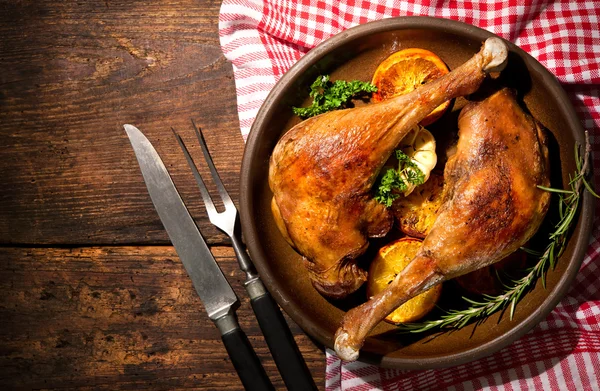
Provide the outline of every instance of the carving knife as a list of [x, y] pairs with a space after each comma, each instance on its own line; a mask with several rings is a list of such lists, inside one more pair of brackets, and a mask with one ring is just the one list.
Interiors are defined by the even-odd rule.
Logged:
[[152, 201], [173, 245], [191, 280], [210, 318], [220, 331], [222, 340], [244, 387], [248, 390], [274, 390], [270, 381], [247, 337], [239, 326], [235, 312], [239, 304], [239, 300], [224, 276], [178, 192], [166, 168], [158, 154], [147, 138], [133, 125], [123, 125], [133, 148]]

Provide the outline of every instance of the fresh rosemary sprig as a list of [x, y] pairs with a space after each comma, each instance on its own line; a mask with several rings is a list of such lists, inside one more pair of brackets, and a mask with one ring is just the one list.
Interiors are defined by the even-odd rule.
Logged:
[[578, 145], [575, 149], [576, 174], [570, 178], [569, 184], [570, 190], [557, 189], [539, 186], [540, 189], [557, 194], [559, 198], [559, 221], [555, 227], [555, 231], [549, 235], [550, 242], [542, 253], [523, 248], [527, 253], [539, 257], [538, 262], [530, 268], [525, 270], [525, 274], [522, 278], [511, 280], [509, 284], [503, 284], [506, 290], [503, 294], [496, 296], [483, 294], [481, 302], [464, 297], [462, 298], [471, 306], [461, 310], [449, 310], [437, 320], [431, 320], [420, 323], [408, 323], [400, 325], [400, 329], [412, 333], [418, 333], [437, 328], [462, 328], [473, 320], [481, 320], [499, 310], [503, 310], [510, 306], [510, 319], [512, 320], [516, 305], [526, 291], [532, 288], [538, 278], [542, 278], [542, 283], [545, 289], [545, 276], [549, 268], [554, 268], [557, 260], [565, 249], [569, 232], [578, 212], [583, 186], [594, 196], [600, 198], [595, 192], [587, 180], [591, 147], [589, 143], [589, 137], [586, 131], [585, 136], [585, 148], [583, 158], [580, 154]]

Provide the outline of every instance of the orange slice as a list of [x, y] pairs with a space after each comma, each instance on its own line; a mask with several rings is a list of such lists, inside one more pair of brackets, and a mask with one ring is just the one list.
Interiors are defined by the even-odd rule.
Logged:
[[[412, 92], [421, 85], [436, 79], [448, 73], [449, 69], [446, 65], [437, 55], [430, 51], [418, 48], [409, 48], [393, 53], [378, 66], [373, 76], [372, 83], [378, 88], [378, 92], [373, 94], [372, 99], [375, 102]], [[451, 104], [449, 100], [435, 109], [419, 123], [423, 126], [431, 124], [441, 117]]]
[[[367, 293], [370, 297], [377, 294], [385, 289], [394, 279], [410, 262], [414, 257], [422, 244], [422, 240], [406, 237], [388, 244], [380, 249], [370, 267], [367, 283]], [[442, 287], [441, 285], [437, 285], [409, 300], [400, 306], [384, 319], [393, 324], [412, 322], [421, 318], [434, 308], [440, 296]]]

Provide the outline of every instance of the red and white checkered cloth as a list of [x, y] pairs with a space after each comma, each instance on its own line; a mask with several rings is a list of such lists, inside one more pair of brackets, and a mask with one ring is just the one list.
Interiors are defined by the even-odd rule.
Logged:
[[[463, 0], [383, 0], [379, 1], [359, 0], [330, 1], [316, 0], [224, 0], [220, 11], [219, 30], [223, 54], [233, 63], [241, 131], [245, 139], [259, 108], [271, 89], [284, 72], [313, 47], [336, 33], [353, 26], [375, 20], [397, 16], [422, 15], [453, 19], [479, 26], [515, 43], [536, 58], [558, 77], [571, 99], [586, 129], [590, 132], [594, 153], [595, 185], [600, 190], [600, 42], [600, 1], [511, 0], [495, 2]], [[491, 356], [465, 365], [440, 370], [408, 371], [385, 369], [359, 362], [344, 363], [331, 351], [327, 351], [326, 386], [327, 390], [489, 390], [600, 390], [600, 227], [597, 208], [594, 223], [593, 235], [581, 269], [570, 291], [552, 313], [533, 330], [515, 343]]]

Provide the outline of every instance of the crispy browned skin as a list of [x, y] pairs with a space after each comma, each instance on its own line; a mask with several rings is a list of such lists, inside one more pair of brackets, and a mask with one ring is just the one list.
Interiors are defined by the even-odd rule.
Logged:
[[376, 324], [402, 303], [431, 286], [497, 262], [523, 245], [538, 229], [548, 208], [550, 195], [536, 186], [549, 186], [549, 167], [547, 146], [543, 133], [535, 121], [522, 110], [509, 90], [504, 89], [480, 102], [470, 102], [459, 115], [459, 138], [456, 154], [450, 158], [445, 168], [444, 203], [436, 220], [420, 251], [409, 265], [383, 292], [346, 314], [336, 334], [336, 350], [343, 359], [355, 359], [365, 337]]
[[[393, 219], [387, 209], [372, 198], [372, 187], [382, 166], [407, 132], [435, 108], [445, 101], [474, 92], [485, 78], [484, 68], [502, 62], [506, 57], [506, 47], [498, 38], [490, 38], [479, 53], [457, 69], [443, 77], [421, 87], [412, 93], [385, 101], [356, 108], [330, 112], [309, 119], [299, 124], [286, 133], [276, 146], [270, 160], [269, 183], [274, 195], [272, 206], [274, 216], [283, 235], [304, 257], [311, 281], [317, 290], [328, 297], [341, 298], [354, 291], [366, 280], [366, 273], [356, 265], [355, 258], [364, 252], [368, 245], [367, 238], [384, 236], [390, 229]], [[498, 51], [503, 52], [504, 58], [499, 58]]]

